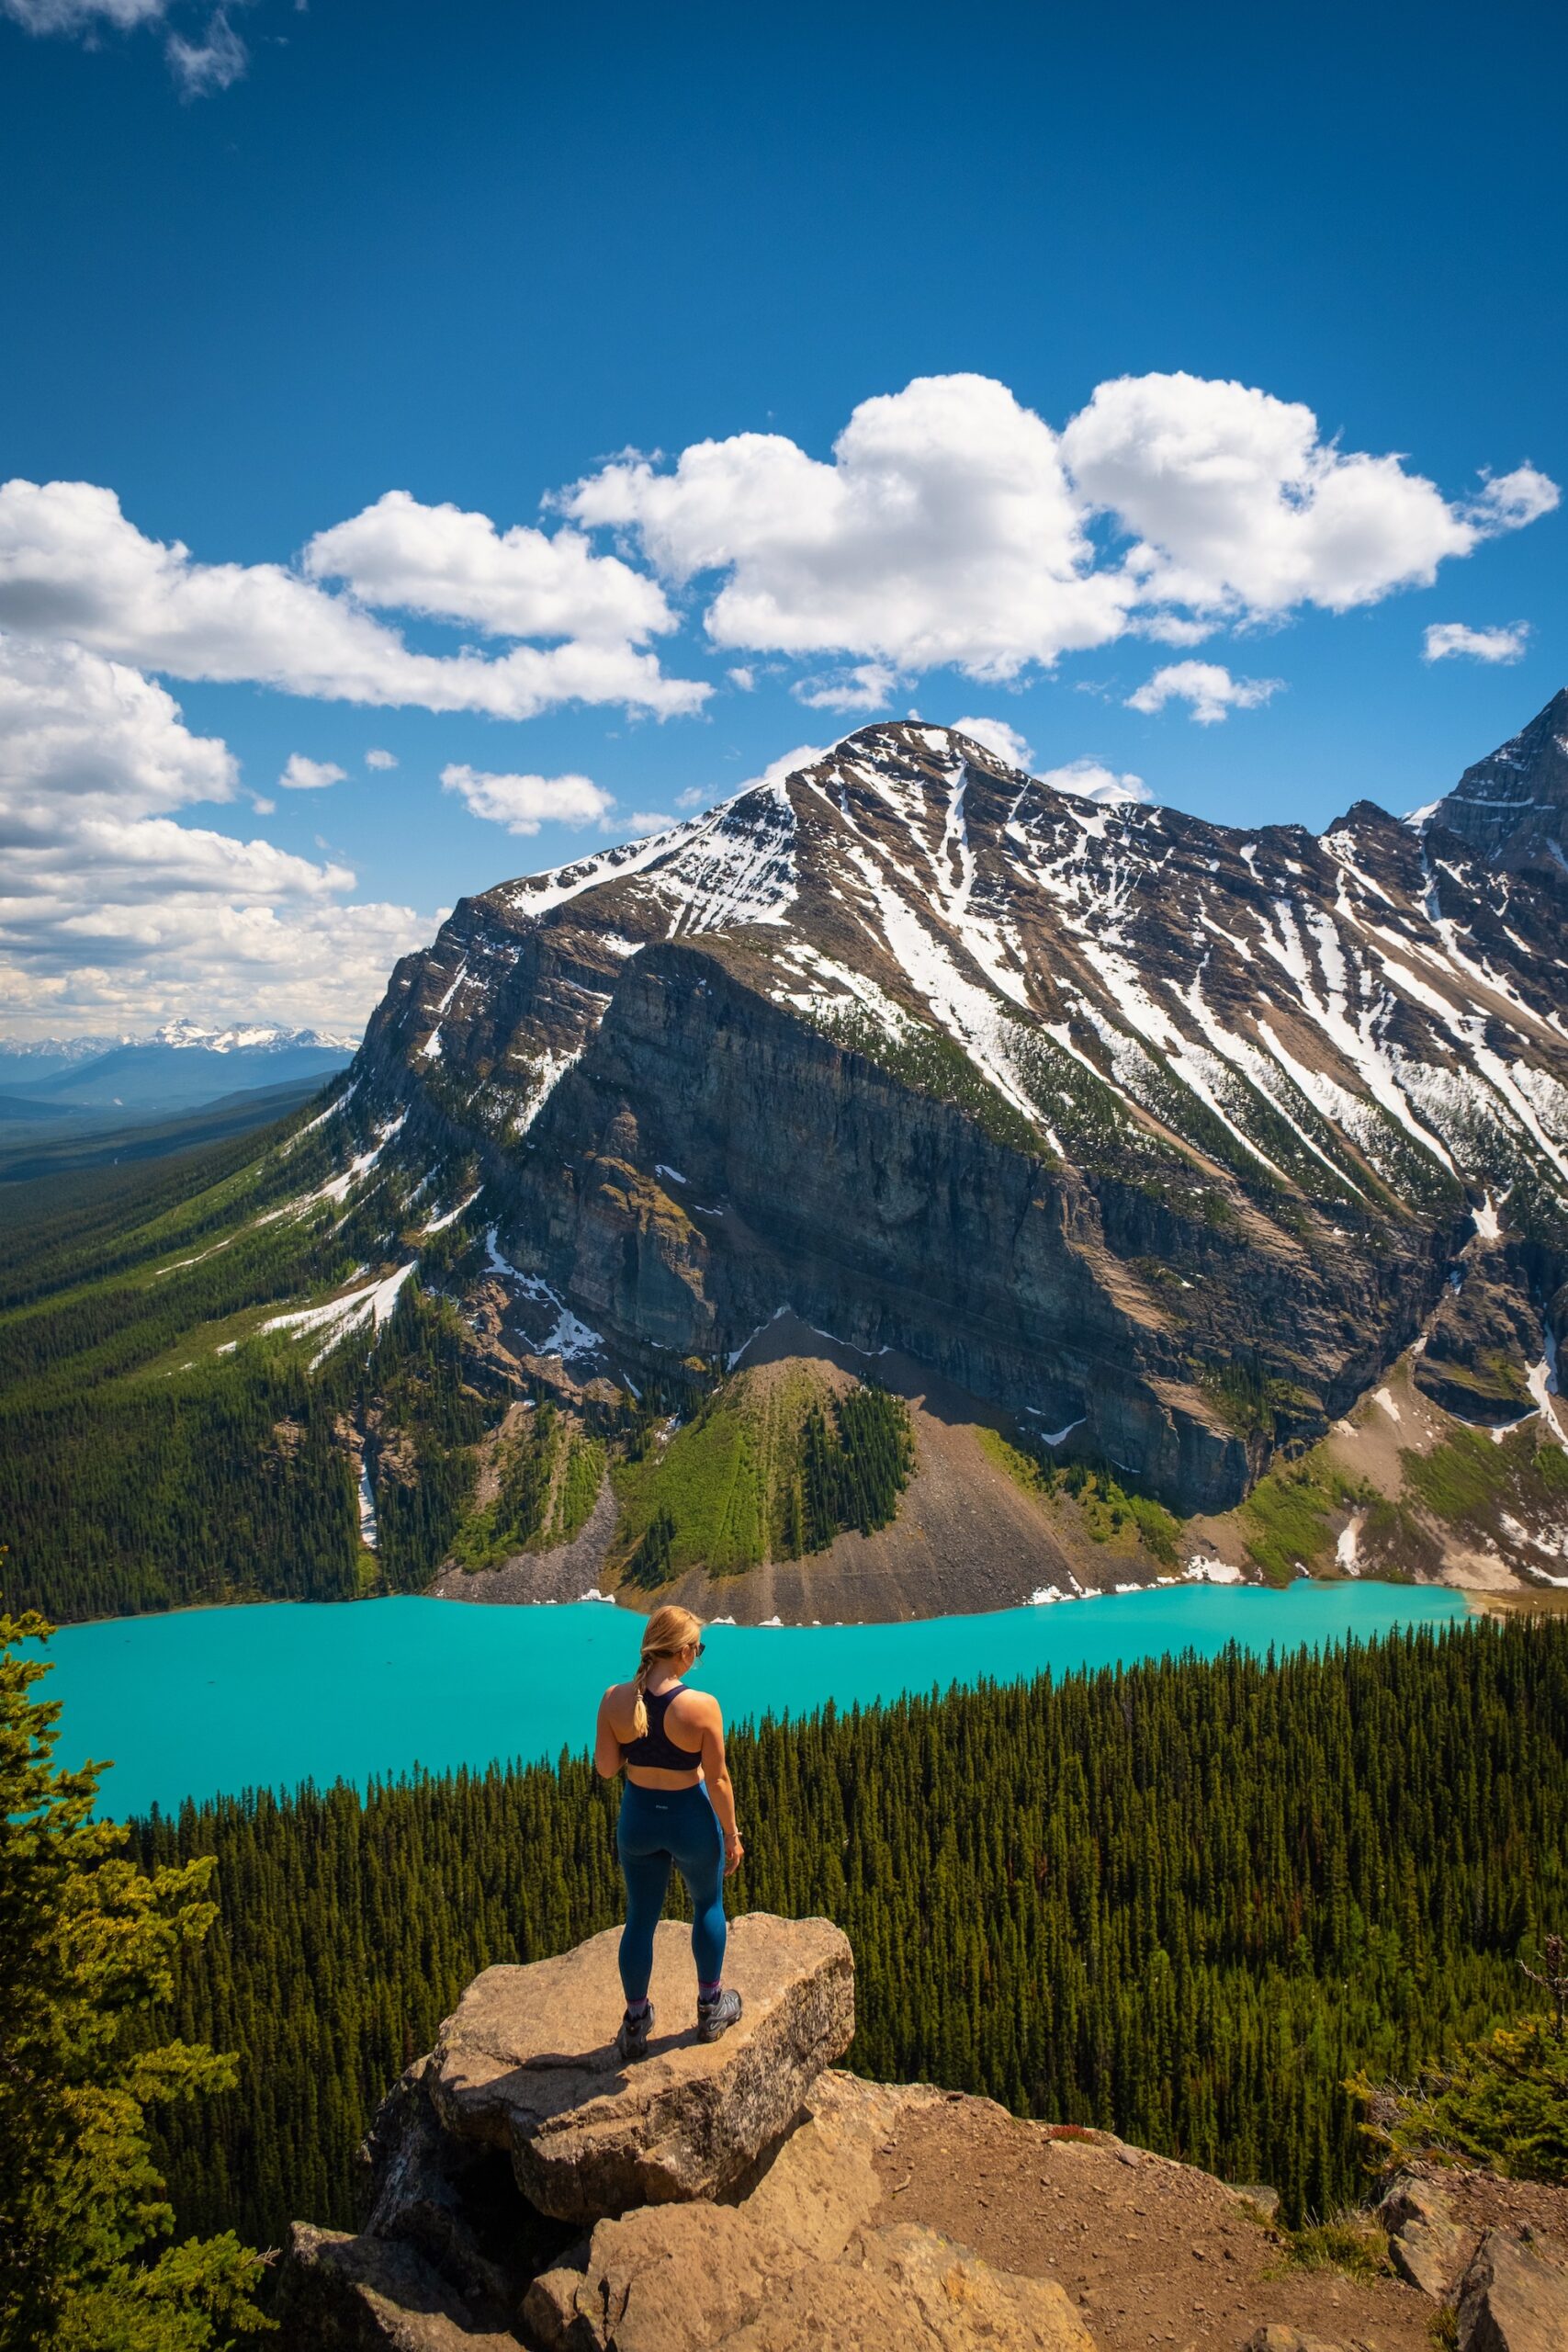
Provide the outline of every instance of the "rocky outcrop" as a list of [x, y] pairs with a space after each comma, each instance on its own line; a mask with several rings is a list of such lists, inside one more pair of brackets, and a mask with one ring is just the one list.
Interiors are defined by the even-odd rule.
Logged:
[[280, 2266], [272, 2312], [285, 2343], [302, 2352], [513, 2352], [518, 2338], [507, 2329], [486, 2327], [471, 2302], [442, 2278], [412, 2245], [367, 2233], [355, 2236], [295, 2223]]
[[1457, 2292], [1481, 2241], [1482, 2233], [1458, 2220], [1450, 2199], [1436, 2182], [1413, 2175], [1400, 2175], [1389, 2187], [1377, 2210], [1377, 2218], [1389, 2235], [1389, 2256], [1399, 2275], [1434, 2300], [1450, 2301]]
[[544, 2352], [799, 2352], [807, 2346], [852, 2343], [864, 2352], [1093, 2352], [1093, 2341], [1058, 2284], [998, 2271], [934, 2232], [906, 2224], [858, 2233], [848, 2258], [825, 2261], [754, 2219], [745, 2207], [687, 2206], [640, 2211], [595, 2229], [587, 2266], [567, 2295], [564, 2278], [547, 2293], [541, 2281], [524, 2310]]
[[1549, 2249], [1511, 2232], [1488, 2231], [1465, 2277], [1458, 2303], [1456, 2338], [1459, 2352], [1562, 2352], [1568, 2344], [1568, 2266], [1560, 2248]]
[[1438, 1405], [1466, 1421], [1497, 1426], [1512, 1423], [1532, 1409], [1527, 1374], [1543, 1355], [1542, 1314], [1530, 1297], [1529, 1272], [1511, 1250], [1474, 1245], [1465, 1252], [1426, 1329], [1426, 1342], [1412, 1366], [1415, 1384]]
[[1560, 692], [1518, 735], [1465, 771], [1458, 785], [1432, 812], [1433, 820], [1498, 865], [1518, 872], [1538, 865], [1551, 874], [1568, 841], [1568, 691]]
[[748, 1917], [732, 1923], [733, 1977], [748, 1995], [748, 2022], [711, 2046], [697, 2045], [685, 2020], [692, 1983], [684, 1931], [670, 1927], [655, 1962], [661, 2026], [645, 2060], [618, 2068], [606, 2043], [621, 2007], [609, 1937], [534, 1968], [488, 1971], [469, 1989], [433, 2053], [412, 2067], [387, 2098], [369, 2140], [365, 2225], [354, 2236], [297, 2222], [276, 2264], [272, 2309], [287, 2352], [1135, 2352], [1150, 2342], [1250, 2352], [1427, 2352], [1435, 2301], [1457, 2305], [1458, 2352], [1563, 2352], [1568, 2275], [1554, 2246], [1525, 2222], [1475, 2228], [1476, 2212], [1506, 2211], [1518, 2186], [1466, 2174], [1453, 2191], [1413, 2173], [1393, 2185], [1381, 2211], [1402, 2277], [1359, 2280], [1292, 2267], [1264, 2211], [1269, 2191], [1243, 2190], [1094, 2129], [1022, 2121], [988, 2100], [920, 2086], [877, 2086], [831, 2068], [852, 2023], [849, 1948], [829, 1923]]
[[727, 1981], [743, 1996], [742, 2019], [716, 2044], [694, 2038], [689, 1933], [671, 1921], [659, 1927], [651, 1992], [660, 2026], [643, 2062], [622, 2070], [609, 2043], [622, 2010], [614, 1929], [554, 1960], [484, 1972], [444, 2026], [425, 2078], [434, 2109], [448, 2135], [505, 2151], [523, 2196], [541, 2212], [579, 2223], [634, 2207], [721, 2196], [735, 2188], [766, 2147], [793, 2122], [814, 2079], [848, 2049], [853, 2033], [853, 1965], [847, 1939], [829, 1922], [748, 1915], [733, 1923], [727, 1955]]
[[[612, 1932], [544, 1964], [485, 1972], [469, 1988], [431, 2056], [410, 2070], [381, 2109], [368, 2148], [373, 2185], [365, 2229], [355, 2237], [296, 2223], [280, 2264], [274, 2309], [288, 2352], [490, 2352], [521, 2342], [543, 2352], [776, 2352], [833, 2341], [888, 2352], [1093, 2352], [1093, 2341], [1058, 2283], [999, 2269], [931, 2228], [885, 2216], [874, 2156], [899, 2097], [824, 2072], [852, 2033], [852, 1967], [847, 1941], [829, 1922], [750, 1915], [733, 1923], [726, 1973], [747, 2003], [741, 2022], [715, 2045], [699, 2044], [689, 2027], [657, 2035], [645, 2060], [621, 2069], [604, 2040], [621, 2007]], [[689, 1944], [683, 1930], [667, 1922], [657, 1946], [653, 1994], [671, 2021], [691, 1997]], [[596, 2216], [591, 2237], [570, 2242], [570, 2223]]]

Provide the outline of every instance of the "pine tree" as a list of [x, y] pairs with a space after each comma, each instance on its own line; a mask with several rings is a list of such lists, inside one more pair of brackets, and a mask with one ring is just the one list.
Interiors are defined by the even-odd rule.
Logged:
[[51, 1764], [59, 1709], [30, 1695], [46, 1665], [17, 1654], [17, 1645], [48, 1635], [41, 1618], [0, 1616], [0, 2346], [6, 2352], [204, 2352], [261, 2320], [252, 2299], [261, 2263], [231, 2233], [161, 2246], [174, 2224], [149, 2145], [146, 2110], [232, 2086], [233, 2062], [178, 2038], [153, 2046], [135, 2029], [146, 2011], [173, 1995], [176, 1955], [200, 1942], [217, 1914], [208, 1893], [214, 1865], [206, 1856], [142, 1871], [125, 1857], [126, 1830], [90, 1819], [98, 1791], [96, 1769], [64, 1772]]

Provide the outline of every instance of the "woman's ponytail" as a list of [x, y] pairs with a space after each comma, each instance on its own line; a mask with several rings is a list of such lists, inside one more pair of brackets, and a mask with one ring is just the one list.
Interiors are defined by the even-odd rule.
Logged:
[[673, 1604], [666, 1604], [654, 1612], [645, 1630], [637, 1671], [634, 1681], [635, 1696], [633, 1715], [634, 1737], [638, 1740], [647, 1735], [649, 1724], [645, 1695], [648, 1679], [657, 1659], [676, 1654], [688, 1645], [700, 1645], [704, 1624], [693, 1612]]

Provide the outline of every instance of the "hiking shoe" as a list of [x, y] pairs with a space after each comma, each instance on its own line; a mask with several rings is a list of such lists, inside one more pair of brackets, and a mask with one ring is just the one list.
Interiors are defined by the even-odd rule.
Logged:
[[699, 1996], [697, 2007], [697, 2029], [699, 2040], [707, 2042], [716, 2041], [740, 2018], [743, 2002], [739, 1992], [727, 1987], [710, 1999]]
[[654, 2007], [649, 2002], [639, 2016], [624, 2015], [615, 2045], [615, 2055], [622, 2064], [628, 2064], [646, 2057], [649, 2040], [654, 2022]]

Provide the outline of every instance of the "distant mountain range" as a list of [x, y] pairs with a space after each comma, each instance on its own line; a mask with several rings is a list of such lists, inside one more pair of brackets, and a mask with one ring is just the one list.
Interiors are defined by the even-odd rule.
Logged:
[[145, 1036], [94, 1037], [0, 1045], [0, 1119], [68, 1118], [84, 1112], [133, 1111], [140, 1114], [196, 1107], [250, 1087], [269, 1088], [328, 1076], [349, 1060], [358, 1040], [314, 1029], [289, 1029], [270, 1023], [216, 1027], [182, 1015]]

